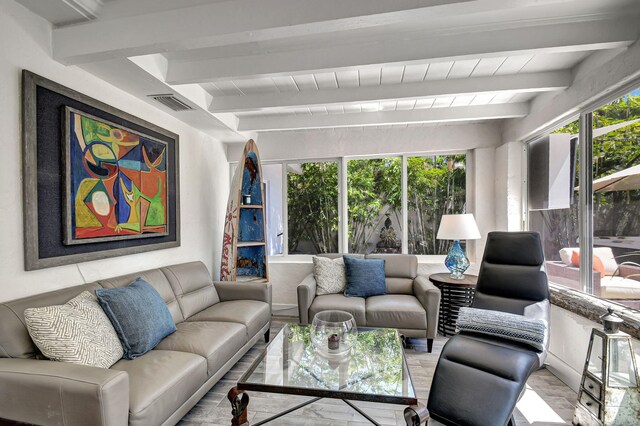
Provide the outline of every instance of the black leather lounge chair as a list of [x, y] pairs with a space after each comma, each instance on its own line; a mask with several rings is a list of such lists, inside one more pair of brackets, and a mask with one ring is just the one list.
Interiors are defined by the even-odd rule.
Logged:
[[[501, 426], [513, 423], [513, 411], [531, 373], [543, 365], [549, 342], [547, 330], [544, 339], [544, 348], [541, 352], [530, 346], [509, 340], [468, 332], [461, 332], [448, 340], [443, 349], [435, 371], [427, 405], [431, 418], [446, 425]], [[501, 311], [549, 321], [549, 292], [546, 274], [542, 269], [544, 258], [539, 235], [533, 232], [493, 232], [488, 235], [486, 247], [478, 278], [475, 296], [472, 304], [473, 308]]]

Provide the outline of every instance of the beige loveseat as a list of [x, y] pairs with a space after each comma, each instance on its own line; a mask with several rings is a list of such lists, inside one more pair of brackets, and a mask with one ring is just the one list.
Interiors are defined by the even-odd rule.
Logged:
[[[302, 324], [308, 324], [318, 312], [329, 310], [340, 310], [352, 313], [358, 326], [395, 328], [406, 337], [416, 337], [427, 338], [428, 351], [431, 352], [433, 340], [436, 336], [441, 292], [425, 276], [417, 275], [417, 257], [413, 255], [389, 254], [370, 254], [365, 258], [376, 258], [385, 260], [386, 295], [367, 297], [346, 297], [342, 293], [316, 296], [316, 281], [312, 272], [297, 287], [299, 317]], [[343, 255], [337, 254], [322, 254], [321, 257], [335, 258]]]
[[[170, 266], [99, 281], [0, 304], [0, 418], [41, 425], [168, 425], [177, 423], [196, 403], [263, 335], [267, 341], [271, 318], [271, 285], [262, 283], [212, 282], [211, 275], [201, 261]], [[45, 360], [31, 340], [25, 325], [23, 313], [26, 308], [63, 304], [85, 290], [94, 291], [99, 288], [123, 287], [139, 276], [151, 284], [162, 296], [176, 324], [177, 331], [165, 338], [153, 350], [134, 360], [120, 360], [109, 369]]]

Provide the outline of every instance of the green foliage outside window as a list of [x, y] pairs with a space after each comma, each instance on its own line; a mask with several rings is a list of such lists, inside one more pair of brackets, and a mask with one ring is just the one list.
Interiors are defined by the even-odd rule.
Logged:
[[[408, 157], [408, 218], [409, 254], [446, 254], [452, 242], [435, 238], [442, 214], [464, 213], [465, 204], [465, 155], [448, 155], [450, 156]], [[376, 159], [350, 160], [347, 169], [349, 253], [362, 253], [375, 251], [386, 217], [393, 218], [396, 238], [399, 242], [402, 235], [402, 166], [401, 157]], [[288, 170], [288, 233], [289, 253], [321, 253], [338, 251], [338, 164], [334, 162], [309, 162], [299, 164], [296, 171]]]
[[[309, 162], [301, 163], [299, 172], [287, 171], [288, 187], [288, 237], [289, 253], [323, 253], [338, 252], [338, 164], [334, 162]], [[306, 243], [312, 247], [301, 247], [301, 243]]]
[[449, 250], [452, 242], [448, 240], [437, 240], [436, 235], [442, 215], [464, 213], [466, 196], [466, 172], [465, 155], [450, 155], [452, 156], [414, 157], [408, 159], [408, 197], [409, 219], [409, 253], [425, 255], [432, 254], [446, 254]]
[[[373, 251], [382, 224], [386, 218], [385, 213], [395, 216], [396, 224], [401, 224], [402, 190], [402, 164], [400, 158], [383, 158], [379, 159], [349, 160], [347, 170], [349, 237], [349, 253], [365, 253]], [[401, 237], [401, 229], [397, 229], [397, 235]]]

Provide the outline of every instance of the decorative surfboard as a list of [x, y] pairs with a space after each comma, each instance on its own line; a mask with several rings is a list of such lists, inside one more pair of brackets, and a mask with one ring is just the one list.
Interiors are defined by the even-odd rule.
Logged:
[[262, 171], [257, 146], [253, 140], [249, 140], [246, 144], [232, 180], [225, 219], [220, 278], [224, 281], [268, 281], [268, 256], [266, 244], [266, 226], [264, 186], [262, 182]]

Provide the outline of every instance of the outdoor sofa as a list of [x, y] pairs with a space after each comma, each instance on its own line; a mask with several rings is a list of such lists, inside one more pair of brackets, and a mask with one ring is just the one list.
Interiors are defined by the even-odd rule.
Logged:
[[[604, 267], [604, 275], [597, 271], [593, 270], [593, 295], [609, 300], [620, 301], [629, 306], [640, 308], [640, 266], [631, 262], [618, 262], [610, 247], [593, 247], [593, 254], [598, 257]], [[558, 284], [581, 291], [579, 267], [572, 264], [571, 258], [574, 251], [579, 252], [579, 248], [562, 248], [559, 253], [562, 260], [558, 261], [546, 261], [546, 267], [549, 281]]]
[[[177, 423], [216, 382], [263, 336], [268, 340], [271, 318], [271, 285], [266, 283], [212, 282], [211, 276], [203, 262], [191, 262], [136, 273], [38, 295], [0, 304], [0, 418], [37, 425], [171, 425]], [[138, 276], [152, 285], [164, 300], [178, 330], [165, 338], [152, 350], [133, 360], [121, 359], [108, 369], [44, 359], [28, 334], [23, 313], [26, 308], [64, 304], [82, 292], [104, 288], [125, 287]]]

